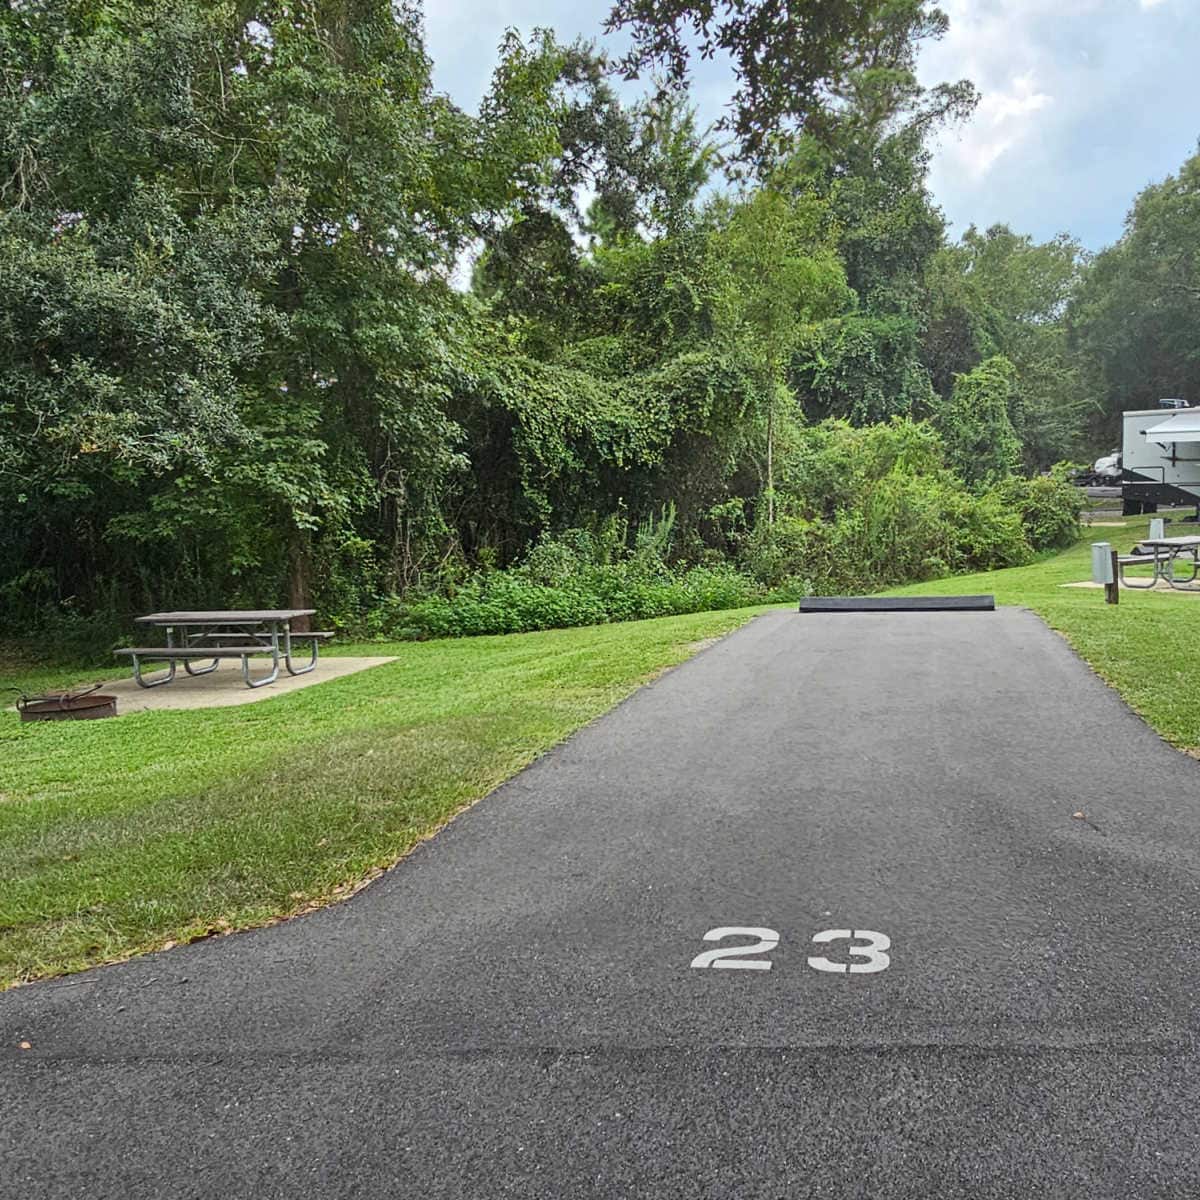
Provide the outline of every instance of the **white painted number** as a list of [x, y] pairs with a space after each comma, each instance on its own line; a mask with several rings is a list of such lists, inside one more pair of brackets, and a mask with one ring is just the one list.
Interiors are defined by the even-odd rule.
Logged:
[[808, 958], [808, 965], [818, 971], [838, 973], [876, 973], [884, 970], [891, 964], [887, 952], [891, 944], [888, 936], [869, 930], [854, 930], [834, 929], [823, 931], [813, 935], [812, 941], [816, 943], [827, 943], [840, 940], [870, 941], [870, 945], [848, 947], [847, 952], [851, 957], [865, 959], [865, 962], [845, 964], [833, 961], [823, 956], [812, 956]]
[[771, 970], [772, 962], [764, 959], [749, 959], [742, 956], [753, 954], [764, 954], [776, 948], [779, 942], [779, 934], [771, 929], [752, 927], [717, 927], [704, 934], [705, 941], [716, 941], [735, 936], [758, 938], [757, 943], [718, 948], [704, 952], [695, 957], [690, 964], [692, 968]]
[[[884, 971], [890, 966], [890, 958], [887, 952], [891, 947], [890, 937], [879, 932], [868, 930], [830, 929], [813, 934], [812, 942], [823, 945], [839, 941], [867, 943], [847, 946], [844, 952], [849, 958], [863, 961], [839, 962], [824, 956], [807, 957], [808, 966], [817, 971], [844, 974], [866, 974]], [[705, 941], [719, 941], [730, 937], [757, 938], [755, 943], [721, 947], [703, 952], [695, 957], [689, 965], [693, 968], [770, 970], [773, 964], [769, 959], [750, 957], [769, 953], [779, 945], [780, 935], [774, 930], [755, 927], [717, 927], [704, 934]]]

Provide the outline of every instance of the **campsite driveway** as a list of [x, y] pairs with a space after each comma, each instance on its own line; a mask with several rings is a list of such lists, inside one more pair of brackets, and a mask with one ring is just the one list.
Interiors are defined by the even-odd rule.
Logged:
[[[666, 675], [496, 792], [352, 901], [279, 927], [208, 942], [0, 996], [0, 1196], [179, 1197], [649, 1198], [1175, 1197], [1200, 1194], [1200, 988], [1200, 767], [1164, 745], [1032, 614], [1011, 609], [975, 614], [767, 615]], [[698, 954], [767, 935], [758, 970], [690, 967]], [[702, 940], [721, 926], [763, 930], [752, 937]], [[856, 939], [810, 940], [826, 930], [872, 932]]]

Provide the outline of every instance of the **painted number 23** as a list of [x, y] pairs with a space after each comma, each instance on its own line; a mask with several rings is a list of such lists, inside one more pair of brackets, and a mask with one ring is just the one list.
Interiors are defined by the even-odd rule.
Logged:
[[[820, 954], [807, 957], [808, 966], [821, 972], [858, 974], [875, 973], [885, 970], [890, 964], [890, 938], [883, 934], [868, 930], [829, 929], [812, 935], [812, 942], [822, 946], [842, 941], [861, 943], [844, 947], [844, 954], [854, 961], [844, 962]], [[757, 939], [752, 943], [720, 947], [705, 951], [694, 958], [690, 965], [694, 968], [769, 970], [773, 965], [769, 958], [753, 956], [766, 955], [778, 946], [781, 935], [766, 927], [715, 927], [704, 934], [704, 941], [719, 941], [733, 937]]]

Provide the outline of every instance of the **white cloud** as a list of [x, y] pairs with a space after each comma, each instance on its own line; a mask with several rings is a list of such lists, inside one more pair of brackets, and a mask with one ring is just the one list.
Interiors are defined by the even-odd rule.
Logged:
[[1013, 79], [1011, 87], [1007, 92], [997, 91], [984, 98], [980, 106], [980, 116], [988, 118], [995, 127], [1015, 119], [1019, 119], [1044, 107], [1051, 101], [1052, 97], [1035, 89], [1032, 73], [1026, 73]]
[[1034, 185], [1028, 170], [1054, 137], [1090, 100], [1101, 64], [1090, 61], [1094, 47], [1087, 39], [1067, 36], [1068, 28], [1100, 27], [1115, 0], [943, 0], [950, 19], [950, 31], [943, 41], [924, 50], [919, 73], [926, 84], [967, 77], [975, 84], [982, 98], [974, 115], [965, 125], [945, 132], [936, 149], [931, 172], [932, 189], [960, 231], [968, 221], [986, 225], [993, 220], [1021, 220], [1020, 215], [1001, 210], [1000, 198]]
[[[1045, 13], [1045, 0], [1003, 0], [987, 3], [976, 0], [950, 0], [945, 5], [952, 24], [945, 40], [927, 49], [921, 60], [921, 75], [927, 83], [964, 77], [973, 80], [982, 97], [973, 119], [944, 139], [935, 160], [934, 177], [964, 178], [978, 184], [1007, 155], [1035, 135], [1058, 90], [1053, 81], [1054, 63], [1046, 63], [1030, 27], [1038, 12]], [[1087, 9], [1099, 0], [1056, 0], [1058, 9]]]
[[983, 95], [972, 124], [956, 144], [944, 148], [943, 157], [948, 165], [956, 162], [972, 179], [981, 180], [1003, 155], [1037, 131], [1032, 116], [1049, 105], [1054, 97], [1037, 89], [1031, 72], [1014, 77], [1005, 88], [993, 88]]

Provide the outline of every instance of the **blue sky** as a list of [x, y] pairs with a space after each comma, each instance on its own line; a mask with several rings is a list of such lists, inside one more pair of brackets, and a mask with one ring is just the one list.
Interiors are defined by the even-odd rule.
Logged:
[[[1142, 187], [1176, 170], [1200, 140], [1200, 0], [941, 0], [952, 24], [946, 39], [924, 51], [919, 69], [926, 83], [968, 77], [984, 97], [973, 121], [942, 136], [935, 154], [930, 186], [957, 234], [972, 223], [985, 226], [1000, 220], [1041, 240], [1067, 230], [1094, 251], [1117, 239], [1132, 199]], [[563, 38], [598, 37], [610, 0], [426, 0], [427, 41], [435, 66], [435, 85], [472, 109], [487, 86], [502, 33], [509, 25], [527, 33], [537, 26], [550, 26]], [[692, 91], [705, 121], [719, 116], [732, 88], [724, 66], [702, 63]]]

